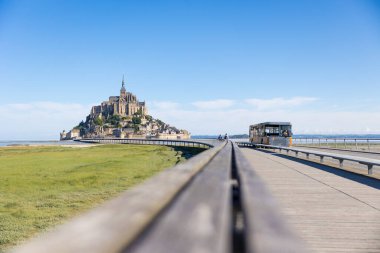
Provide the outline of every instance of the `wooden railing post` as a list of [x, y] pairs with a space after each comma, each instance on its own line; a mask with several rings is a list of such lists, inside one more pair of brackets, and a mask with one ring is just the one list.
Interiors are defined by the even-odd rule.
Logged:
[[339, 165], [340, 169], [343, 169], [343, 164], [344, 160], [343, 159], [339, 159]]
[[366, 165], [368, 166], [368, 175], [372, 175], [373, 173], [373, 165], [371, 164]]

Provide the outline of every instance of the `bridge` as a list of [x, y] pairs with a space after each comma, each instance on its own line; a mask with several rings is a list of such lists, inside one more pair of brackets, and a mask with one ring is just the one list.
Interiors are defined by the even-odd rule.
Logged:
[[[167, 170], [136, 187], [126, 191], [122, 195], [50, 232], [23, 245], [14, 251], [18, 253], [27, 252], [93, 252], [97, 253], [110, 252], [184, 252], [195, 253], [216, 252], [220, 253], [255, 252], [380, 252], [380, 184], [379, 169], [380, 161], [374, 157], [363, 157], [304, 148], [293, 148], [287, 149], [271, 146], [225, 141], [135, 140], [131, 139], [93, 139], [84, 141], [92, 143], [108, 143], [180, 146], [208, 149], [187, 161]], [[349, 167], [353, 162], [364, 166], [363, 170]], [[338, 161], [336, 166], [331, 161]]]

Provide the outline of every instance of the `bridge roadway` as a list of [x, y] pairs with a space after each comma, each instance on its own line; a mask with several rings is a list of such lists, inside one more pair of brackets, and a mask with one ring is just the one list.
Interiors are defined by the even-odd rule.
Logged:
[[304, 240], [312, 251], [317, 252], [380, 252], [380, 181], [372, 178], [347, 172], [324, 165], [302, 160], [265, 150], [256, 150], [248, 148], [241, 148], [244, 155], [278, 202], [282, 213], [298, 235]]

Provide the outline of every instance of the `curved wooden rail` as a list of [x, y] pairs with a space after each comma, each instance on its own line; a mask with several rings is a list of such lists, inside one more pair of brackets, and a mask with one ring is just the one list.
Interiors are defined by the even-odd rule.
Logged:
[[128, 144], [151, 145], [155, 145], [176, 146], [195, 147], [202, 148], [210, 148], [219, 142], [212, 140], [199, 141], [187, 140], [176, 140], [154, 139], [136, 139], [114, 138], [105, 138], [99, 139], [101, 138], [97, 139], [79, 139], [74, 141], [88, 143], [115, 144]]

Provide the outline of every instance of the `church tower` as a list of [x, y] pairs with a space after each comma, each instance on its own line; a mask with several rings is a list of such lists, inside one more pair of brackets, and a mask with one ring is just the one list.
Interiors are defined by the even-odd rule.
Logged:
[[125, 98], [126, 96], [126, 92], [124, 79], [124, 75], [123, 74], [122, 85], [122, 86], [120, 90], [120, 97], [121, 97]]
[[124, 75], [123, 74], [122, 85], [122, 86], [120, 90], [119, 104], [118, 107], [118, 114], [124, 116], [126, 115], [126, 92], [124, 79]]

